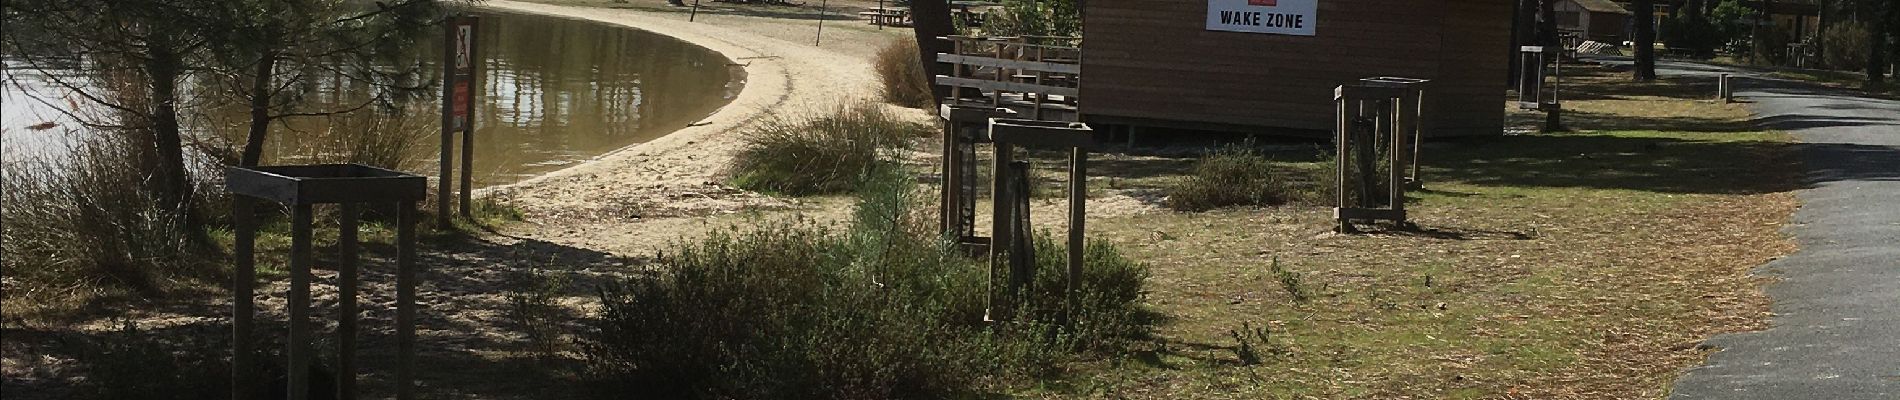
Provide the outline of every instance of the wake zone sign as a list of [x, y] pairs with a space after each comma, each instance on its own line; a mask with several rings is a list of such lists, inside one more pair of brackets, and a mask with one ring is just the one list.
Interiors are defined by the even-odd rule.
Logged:
[[1207, 30], [1306, 36], [1316, 36], [1315, 26], [1318, 0], [1208, 0], [1208, 7], [1206, 24]]

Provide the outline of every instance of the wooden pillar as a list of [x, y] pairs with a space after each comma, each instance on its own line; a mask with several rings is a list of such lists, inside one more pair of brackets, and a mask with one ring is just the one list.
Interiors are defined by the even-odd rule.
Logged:
[[469, 83], [466, 123], [462, 128], [460, 196], [459, 213], [465, 218], [471, 217], [472, 192], [473, 181], [472, 177], [475, 142], [475, 129], [477, 117], [476, 104], [480, 104], [481, 73], [485, 70], [480, 52], [480, 34], [481, 26], [478, 16], [466, 16], [474, 22], [470, 23], [472, 33], [469, 36], [469, 46], [470, 72], [467, 76]]
[[1087, 168], [1088, 154], [1086, 149], [1074, 148], [1070, 168], [1070, 204], [1069, 217], [1067, 275], [1065, 281], [1065, 291], [1068, 314], [1079, 309], [1079, 299], [1086, 251], [1085, 232], [1087, 190]]
[[954, 238], [961, 237], [961, 230], [955, 222], [959, 217], [960, 205], [957, 197], [961, 196], [961, 182], [957, 177], [962, 161], [957, 147], [959, 129], [956, 123], [948, 119], [944, 119], [941, 125], [943, 134], [941, 147], [942, 161], [941, 175], [940, 216], [940, 231]]
[[352, 400], [356, 398], [356, 339], [358, 331], [358, 310], [357, 303], [359, 282], [358, 269], [358, 225], [359, 207], [352, 203], [340, 204], [340, 222], [338, 242], [339, 257], [338, 272], [338, 312], [336, 386], [339, 400]]
[[1014, 161], [1009, 164], [1008, 175], [1010, 183], [1010, 214], [1008, 219], [1011, 245], [1009, 257], [1011, 292], [1017, 294], [1029, 293], [1034, 281], [1035, 268], [1034, 263], [1033, 236], [1029, 207], [1031, 194], [1034, 189], [1029, 182], [1030, 165], [1028, 161]]
[[398, 400], [414, 400], [414, 368], [416, 308], [415, 304], [416, 278], [416, 231], [415, 224], [417, 217], [416, 205], [410, 202], [400, 202], [399, 207], [398, 230], [397, 291], [397, 336], [399, 357], [396, 376], [397, 382], [396, 396]]
[[989, 250], [989, 282], [992, 287], [990, 291], [990, 316], [993, 321], [1006, 318], [1007, 294], [993, 288], [1002, 275], [1001, 268], [1005, 261], [1002, 257], [1010, 248], [1013, 242], [1010, 233], [1010, 212], [1012, 192], [1007, 176], [1008, 167], [1013, 161], [1011, 145], [1001, 140], [993, 140], [995, 152], [993, 157], [991, 183], [992, 188], [991, 239]]
[[441, 129], [439, 153], [439, 170], [437, 182], [436, 224], [438, 228], [446, 228], [450, 226], [451, 206], [452, 199], [455, 195], [454, 187], [455, 177], [453, 173], [455, 153], [454, 148], [455, 142], [454, 137], [457, 130], [454, 124], [454, 82], [456, 76], [453, 70], [456, 55], [454, 42], [456, 35], [455, 17], [451, 16], [444, 25], [444, 35], [443, 52], [441, 60], [445, 77], [441, 96]]
[[[1389, 166], [1388, 171], [1388, 207], [1402, 213], [1404, 209], [1405, 191], [1405, 184], [1404, 180], [1406, 173], [1402, 167], [1406, 151], [1406, 137], [1413, 122], [1408, 116], [1406, 110], [1410, 104], [1406, 100], [1407, 96], [1402, 96], [1392, 99], [1392, 103], [1385, 111], [1391, 113], [1391, 123], [1386, 145], [1389, 146], [1388, 157]], [[1402, 219], [1397, 222], [1402, 225], [1406, 222]]]
[[232, 290], [233, 294], [232, 337], [233, 354], [231, 364], [233, 398], [243, 398], [252, 395], [251, 383], [255, 381], [253, 353], [253, 334], [255, 313], [253, 301], [255, 280], [255, 217], [253, 207], [256, 200], [240, 195], [232, 196], [233, 205], [234, 257]]
[[[1335, 153], [1335, 184], [1336, 210], [1347, 208], [1353, 206], [1349, 201], [1349, 183], [1348, 179], [1349, 169], [1348, 146], [1351, 128], [1351, 118], [1348, 113], [1351, 109], [1350, 102], [1343, 94], [1336, 102]], [[1336, 218], [1336, 231], [1341, 233], [1350, 232], [1352, 228], [1349, 220], [1345, 218]]]
[[310, 365], [312, 360], [309, 309], [311, 297], [312, 229], [312, 206], [308, 204], [293, 205], [292, 236], [292, 245], [290, 257], [290, 284], [288, 297], [289, 331], [286, 353], [288, 358], [286, 398], [290, 400], [304, 400], [308, 398]]

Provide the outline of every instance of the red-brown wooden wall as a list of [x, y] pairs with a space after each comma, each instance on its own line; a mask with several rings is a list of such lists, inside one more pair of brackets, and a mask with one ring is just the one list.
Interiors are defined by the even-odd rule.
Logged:
[[1511, 6], [1507, 0], [1319, 0], [1315, 37], [1208, 31], [1205, 27], [1206, 0], [1085, 0], [1081, 111], [1090, 120], [1120, 121], [1143, 120], [1169, 124], [1331, 130], [1333, 87], [1365, 77], [1392, 76], [1433, 79], [1427, 90], [1427, 130], [1433, 136], [1495, 135], [1502, 132]]

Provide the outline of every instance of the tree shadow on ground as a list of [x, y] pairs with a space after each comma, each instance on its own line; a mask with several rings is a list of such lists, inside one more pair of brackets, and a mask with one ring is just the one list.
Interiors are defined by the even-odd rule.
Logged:
[[1792, 174], [1795, 161], [1789, 151], [1793, 144], [1768, 141], [1699, 141], [1670, 138], [1623, 137], [1604, 135], [1525, 135], [1462, 140], [1459, 145], [1427, 156], [1427, 176], [1436, 181], [1455, 181], [1480, 185], [1530, 187], [1564, 187], [1635, 190], [1668, 193], [1745, 194], [1773, 193], [1795, 189], [1799, 183], [1791, 177], [1762, 176], [1761, 167], [1779, 165]]

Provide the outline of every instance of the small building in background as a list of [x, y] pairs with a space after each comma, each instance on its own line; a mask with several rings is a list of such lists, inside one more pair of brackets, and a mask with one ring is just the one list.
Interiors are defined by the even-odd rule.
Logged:
[[1428, 136], [1500, 135], [1503, 127], [1512, 14], [1512, 0], [1415, 1], [1411, 0], [1089, 0], [1083, 2], [1084, 33], [1080, 114], [1090, 124], [1296, 135], [1326, 135], [1334, 124], [1333, 88], [1368, 77], [1390, 76], [1427, 79], [1424, 122]]
[[1629, 30], [1633, 13], [1622, 5], [1610, 0], [1562, 0], [1555, 5], [1558, 27], [1561, 31], [1575, 33], [1582, 39], [1613, 44], [1617, 44], [1629, 39]]

